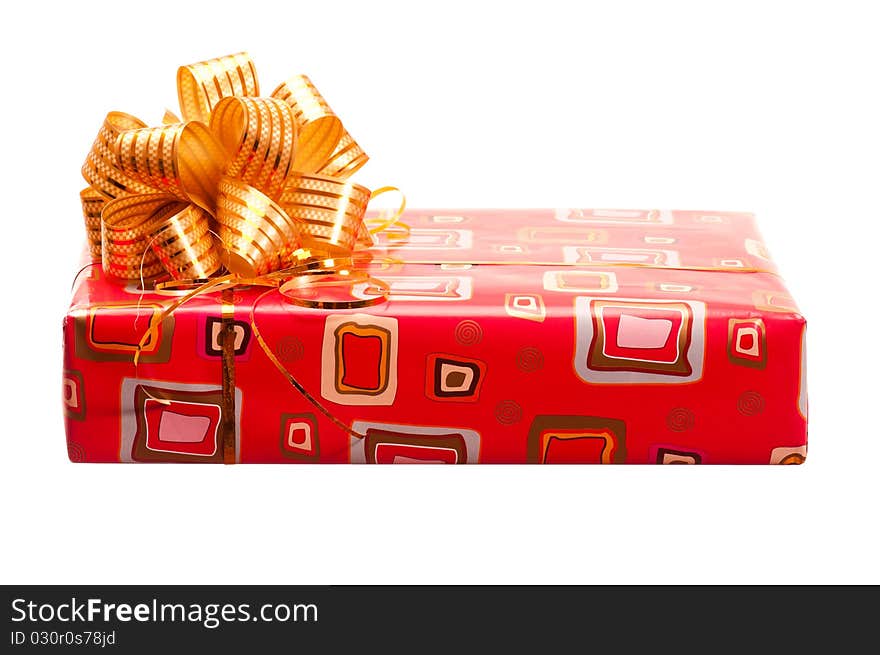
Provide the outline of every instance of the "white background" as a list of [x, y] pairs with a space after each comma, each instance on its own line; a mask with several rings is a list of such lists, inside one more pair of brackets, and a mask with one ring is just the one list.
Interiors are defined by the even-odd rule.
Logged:
[[[271, 2], [205, 3], [6, 3], [2, 25], [2, 240], [3, 308], [0, 389], [0, 581], [8, 583], [711, 582], [880, 582], [877, 527], [878, 383], [877, 241], [880, 122], [878, 21], [870, 3], [750, 2], [481, 3]], [[176, 66], [244, 49], [250, 51], [268, 90], [293, 72], [307, 72], [373, 159], [357, 178], [368, 186], [391, 183], [404, 188], [412, 207], [547, 206], [756, 210], [765, 237], [809, 323], [810, 457], [803, 467], [236, 467], [73, 465], [66, 458], [60, 401], [61, 325], [83, 236], [78, 197], [80, 165], [106, 111], [120, 108], [157, 124], [165, 107], [176, 107]]]

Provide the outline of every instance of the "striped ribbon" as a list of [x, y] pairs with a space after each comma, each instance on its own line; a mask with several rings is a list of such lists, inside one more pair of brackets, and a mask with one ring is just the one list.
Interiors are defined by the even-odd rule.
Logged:
[[[255, 65], [245, 52], [180, 67], [176, 78], [182, 121], [168, 111], [163, 125], [152, 127], [124, 112], [109, 112], [81, 169], [89, 186], [80, 193], [90, 253], [110, 277], [156, 281], [205, 279], [220, 275], [251, 279], [286, 270], [300, 272], [305, 261], [324, 262], [348, 255], [371, 242], [376, 227], [363, 218], [372, 197], [396, 188], [386, 186], [374, 192], [347, 179], [369, 159], [306, 75], [295, 75], [277, 87], [270, 97], [261, 97]], [[383, 222], [382, 229], [394, 224], [403, 212], [404, 199], [396, 213]]]

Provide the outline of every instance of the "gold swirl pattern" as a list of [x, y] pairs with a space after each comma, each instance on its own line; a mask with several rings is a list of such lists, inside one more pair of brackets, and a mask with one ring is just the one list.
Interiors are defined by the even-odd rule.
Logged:
[[542, 351], [535, 347], [523, 347], [517, 354], [517, 366], [521, 371], [529, 373], [541, 370], [544, 365], [544, 359]]
[[73, 462], [86, 462], [86, 452], [83, 446], [76, 442], [68, 441], [68, 453], [69, 459]]
[[521, 421], [523, 412], [520, 405], [516, 402], [512, 400], [502, 400], [495, 406], [495, 417], [498, 422], [503, 425], [511, 425]]
[[763, 396], [758, 392], [753, 390], [746, 390], [737, 398], [737, 408], [740, 413], [745, 416], [756, 416], [764, 411], [765, 404]]
[[695, 417], [692, 411], [687, 408], [681, 407], [676, 407], [671, 409], [666, 418], [667, 427], [671, 430], [677, 432], [682, 432], [690, 430], [694, 427], [695, 421]]
[[467, 346], [479, 344], [482, 341], [483, 333], [482, 329], [478, 323], [469, 319], [461, 321], [456, 327], [454, 335], [456, 340], [459, 344]]
[[286, 335], [277, 341], [276, 348], [279, 360], [284, 361], [297, 361], [303, 358], [305, 350], [301, 341], [295, 335]]

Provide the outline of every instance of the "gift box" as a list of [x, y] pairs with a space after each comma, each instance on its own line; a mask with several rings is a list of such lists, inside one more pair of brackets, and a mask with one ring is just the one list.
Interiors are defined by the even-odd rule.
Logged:
[[806, 452], [805, 324], [777, 274], [750, 215], [726, 212], [597, 210], [405, 210], [405, 199], [395, 213], [367, 214], [369, 201], [395, 187], [366, 188], [350, 179], [369, 159], [307, 76], [295, 75], [264, 96], [251, 57], [239, 53], [179, 67], [177, 77], [181, 119], [169, 111], [159, 127], [117, 110], [107, 114], [81, 170], [88, 185], [81, 195], [90, 259], [76, 278], [73, 302], [64, 324], [64, 402], [70, 459], [95, 462], [612, 463], [801, 463]]
[[72, 303], [64, 322], [63, 398], [69, 457], [78, 462], [364, 463], [522, 463], [799, 464], [806, 456], [805, 322], [784, 285], [749, 214], [713, 211], [559, 210], [442, 210], [407, 210], [401, 218], [408, 229], [379, 231], [359, 267], [368, 272], [343, 289], [352, 302], [297, 302], [277, 289], [237, 283], [217, 291], [112, 278], [97, 261], [86, 264], [76, 278]]

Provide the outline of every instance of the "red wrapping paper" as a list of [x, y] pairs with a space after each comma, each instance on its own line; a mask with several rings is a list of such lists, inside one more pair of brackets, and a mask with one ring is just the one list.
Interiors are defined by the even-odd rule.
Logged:
[[[69, 459], [90, 462], [359, 463], [803, 463], [806, 453], [805, 322], [775, 269], [750, 214], [708, 211], [552, 210], [443, 210], [408, 210], [403, 220], [413, 228], [406, 242], [378, 235], [371, 274], [390, 285], [389, 301], [363, 309], [331, 310], [297, 307], [275, 292], [262, 299], [254, 315], [260, 332], [283, 365], [329, 413], [362, 437], [342, 430], [290, 385], [257, 344], [249, 319], [253, 302], [265, 289], [241, 287], [228, 294], [208, 293], [189, 301], [162, 322], [135, 365], [133, 352], [148, 326], [180, 291], [155, 292], [103, 276], [100, 264], [88, 264], [77, 277], [72, 303], [64, 322], [63, 395]], [[219, 334], [228, 325], [235, 333], [235, 361], [224, 361]], [[353, 294], [368, 298], [380, 292], [366, 283], [356, 286]]]

